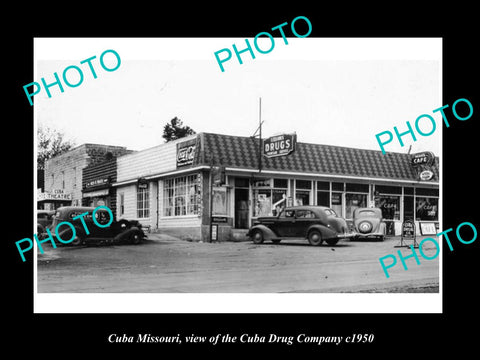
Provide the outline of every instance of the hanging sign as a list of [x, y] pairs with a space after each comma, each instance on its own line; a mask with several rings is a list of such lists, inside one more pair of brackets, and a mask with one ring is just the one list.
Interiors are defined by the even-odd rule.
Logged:
[[295, 150], [296, 142], [296, 134], [287, 134], [281, 135], [271, 137], [263, 140], [263, 152], [264, 156], [268, 157], [268, 158], [280, 156], [285, 156], [291, 154]]

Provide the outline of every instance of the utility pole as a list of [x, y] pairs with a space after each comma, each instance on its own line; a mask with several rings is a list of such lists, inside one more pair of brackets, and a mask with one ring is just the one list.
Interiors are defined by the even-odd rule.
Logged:
[[258, 161], [259, 173], [261, 172], [262, 168], [262, 130], [261, 111], [261, 96], [259, 99], [259, 142]]

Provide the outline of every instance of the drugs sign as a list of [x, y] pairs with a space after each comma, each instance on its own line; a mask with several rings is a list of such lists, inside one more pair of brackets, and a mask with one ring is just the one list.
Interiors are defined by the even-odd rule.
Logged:
[[273, 157], [289, 155], [291, 153], [295, 150], [296, 140], [296, 134], [286, 134], [284, 135], [280, 135], [271, 137], [263, 140], [263, 155], [269, 158]]

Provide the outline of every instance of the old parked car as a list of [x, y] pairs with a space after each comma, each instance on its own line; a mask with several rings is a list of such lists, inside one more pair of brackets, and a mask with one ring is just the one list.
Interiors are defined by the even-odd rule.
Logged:
[[37, 234], [41, 234], [45, 232], [45, 229], [51, 225], [53, 221], [53, 218], [55, 214], [55, 210], [37, 210]]
[[375, 238], [383, 241], [385, 237], [386, 231], [386, 225], [382, 218], [382, 212], [380, 208], [356, 208], [353, 213], [353, 222], [355, 230], [357, 234], [355, 238], [357, 240]]
[[[69, 222], [75, 227], [76, 237], [68, 244], [73, 245], [80, 245], [86, 243], [114, 243], [125, 242], [135, 244], [139, 244], [145, 237], [141, 224], [135, 220], [131, 221], [123, 219], [118, 221], [114, 220], [109, 226], [103, 228], [96, 225], [93, 220], [92, 214], [95, 209], [94, 207], [80, 207], [66, 206], [57, 209], [54, 220], [50, 228], [53, 237], [56, 237], [55, 232], [56, 226], [62, 222]], [[102, 225], [107, 225], [110, 221], [110, 214], [104, 209], [100, 208], [95, 213], [95, 218], [98, 223]], [[65, 224], [59, 227], [59, 237], [66, 241], [72, 238], [73, 234], [71, 227]], [[86, 212], [89, 214], [83, 217], [89, 233], [87, 234], [83, 225], [81, 219], [72, 219]], [[60, 243], [57, 238], [56, 242]]]
[[264, 240], [270, 240], [274, 243], [279, 243], [282, 239], [289, 238], [307, 238], [310, 244], [316, 246], [321, 244], [325, 241], [328, 245], [335, 245], [340, 239], [354, 236], [354, 233], [348, 233], [348, 228], [345, 219], [338, 217], [334, 210], [327, 207], [319, 206], [295, 206], [284, 208], [277, 216], [265, 217], [259, 217], [254, 223], [247, 234], [255, 244], [263, 243]]

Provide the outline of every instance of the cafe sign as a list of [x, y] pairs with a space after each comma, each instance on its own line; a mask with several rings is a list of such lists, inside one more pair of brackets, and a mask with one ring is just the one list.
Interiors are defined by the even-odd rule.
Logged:
[[263, 140], [263, 154], [268, 158], [280, 156], [285, 156], [291, 154], [295, 150], [296, 142], [296, 134], [286, 134], [282, 135], [278, 135]]
[[419, 180], [422, 181], [429, 181], [434, 177], [433, 166], [435, 158], [434, 153], [427, 151], [419, 153], [413, 154], [411, 157], [411, 165], [416, 172]]
[[411, 162], [412, 166], [416, 167], [417, 166], [423, 166], [421, 165], [428, 166], [432, 166], [434, 161], [434, 154], [431, 152], [426, 151], [426, 152], [417, 153], [412, 155]]

